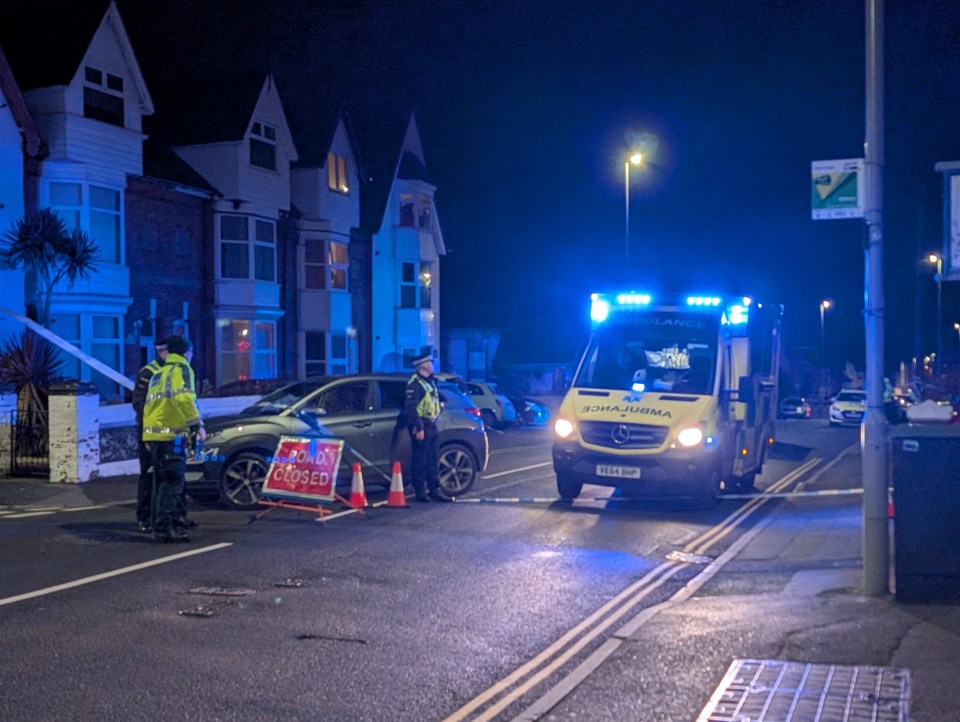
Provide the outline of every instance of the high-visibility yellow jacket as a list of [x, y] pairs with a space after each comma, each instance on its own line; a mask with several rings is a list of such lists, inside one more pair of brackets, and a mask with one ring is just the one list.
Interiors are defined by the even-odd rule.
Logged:
[[143, 416], [143, 441], [169, 441], [189, 433], [191, 428], [196, 428], [202, 425], [197, 403], [195, 378], [194, 373], [187, 360], [179, 354], [170, 353], [161, 369], [153, 375], [149, 384]]

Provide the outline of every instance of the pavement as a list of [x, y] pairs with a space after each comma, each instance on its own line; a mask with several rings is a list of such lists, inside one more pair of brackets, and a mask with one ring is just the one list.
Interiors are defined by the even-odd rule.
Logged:
[[[869, 597], [863, 593], [861, 497], [855, 493], [786, 497], [750, 532], [722, 567], [691, 596], [669, 602], [630, 632], [615, 655], [542, 716], [545, 720], [590, 719], [696, 720], [732, 722], [846, 720], [917, 720], [935, 722], [960, 719], [960, 605], [902, 602], [894, 593]], [[53, 484], [37, 479], [0, 479], [0, 508], [75, 506], [133, 501], [135, 476], [99, 479], [80, 485]], [[860, 456], [855, 446], [824, 472], [808, 481], [802, 491], [854, 490], [860, 487]], [[583, 715], [590, 699], [605, 699], [603, 716]], [[703, 699], [717, 690], [705, 709]], [[891, 572], [891, 590], [895, 589], [896, 575]]]

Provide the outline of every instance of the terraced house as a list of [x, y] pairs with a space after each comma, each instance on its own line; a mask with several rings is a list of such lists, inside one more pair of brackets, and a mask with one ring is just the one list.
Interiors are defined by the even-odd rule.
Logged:
[[[30, 7], [20, 8], [0, 28], [0, 46], [10, 64], [0, 61], [0, 221], [5, 227], [40, 208], [53, 207], [69, 225], [84, 229], [95, 239], [100, 256], [94, 274], [70, 287], [58, 286], [52, 302], [52, 331], [79, 349], [131, 379], [152, 354], [153, 342], [176, 332], [189, 336], [196, 345], [194, 363], [202, 392], [260, 380], [406, 368], [406, 359], [439, 342], [439, 260], [446, 252], [414, 115], [396, 113], [388, 131], [382, 124], [365, 121], [366, 134], [357, 138], [345, 107], [316, 108], [310, 99], [282, 93], [278, 80], [268, 73], [173, 74], [136, 53], [136, 38], [151, 29], [125, 25], [115, 2], [87, 2], [64, 6], [65, 15], [30, 24]], [[103, 398], [121, 400], [126, 390], [73, 355], [62, 353], [64, 375], [97, 384]], [[22, 271], [0, 269], [1, 306], [30, 315]], [[4, 315], [0, 335], [8, 338], [21, 329]]]

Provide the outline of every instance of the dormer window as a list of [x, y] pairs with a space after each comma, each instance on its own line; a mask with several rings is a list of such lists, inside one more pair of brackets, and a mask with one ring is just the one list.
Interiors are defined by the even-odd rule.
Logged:
[[268, 170], [276, 170], [276, 128], [256, 121], [252, 126], [250, 134], [250, 164]]
[[349, 192], [346, 158], [333, 152], [329, 152], [327, 161], [328, 181], [328, 189], [345, 194]]
[[123, 78], [90, 66], [84, 66], [84, 116], [120, 127], [124, 127], [124, 113]]

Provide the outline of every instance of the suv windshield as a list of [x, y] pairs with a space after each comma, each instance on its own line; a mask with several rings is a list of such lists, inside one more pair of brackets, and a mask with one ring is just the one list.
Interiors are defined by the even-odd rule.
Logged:
[[719, 329], [716, 320], [703, 315], [664, 311], [637, 312], [629, 317], [630, 322], [601, 327], [592, 338], [573, 383], [574, 387], [643, 391], [665, 391], [675, 393], [712, 394]]
[[269, 394], [245, 409], [241, 413], [277, 413], [285, 409], [298, 400], [320, 387], [322, 383], [305, 381], [291, 384]]

